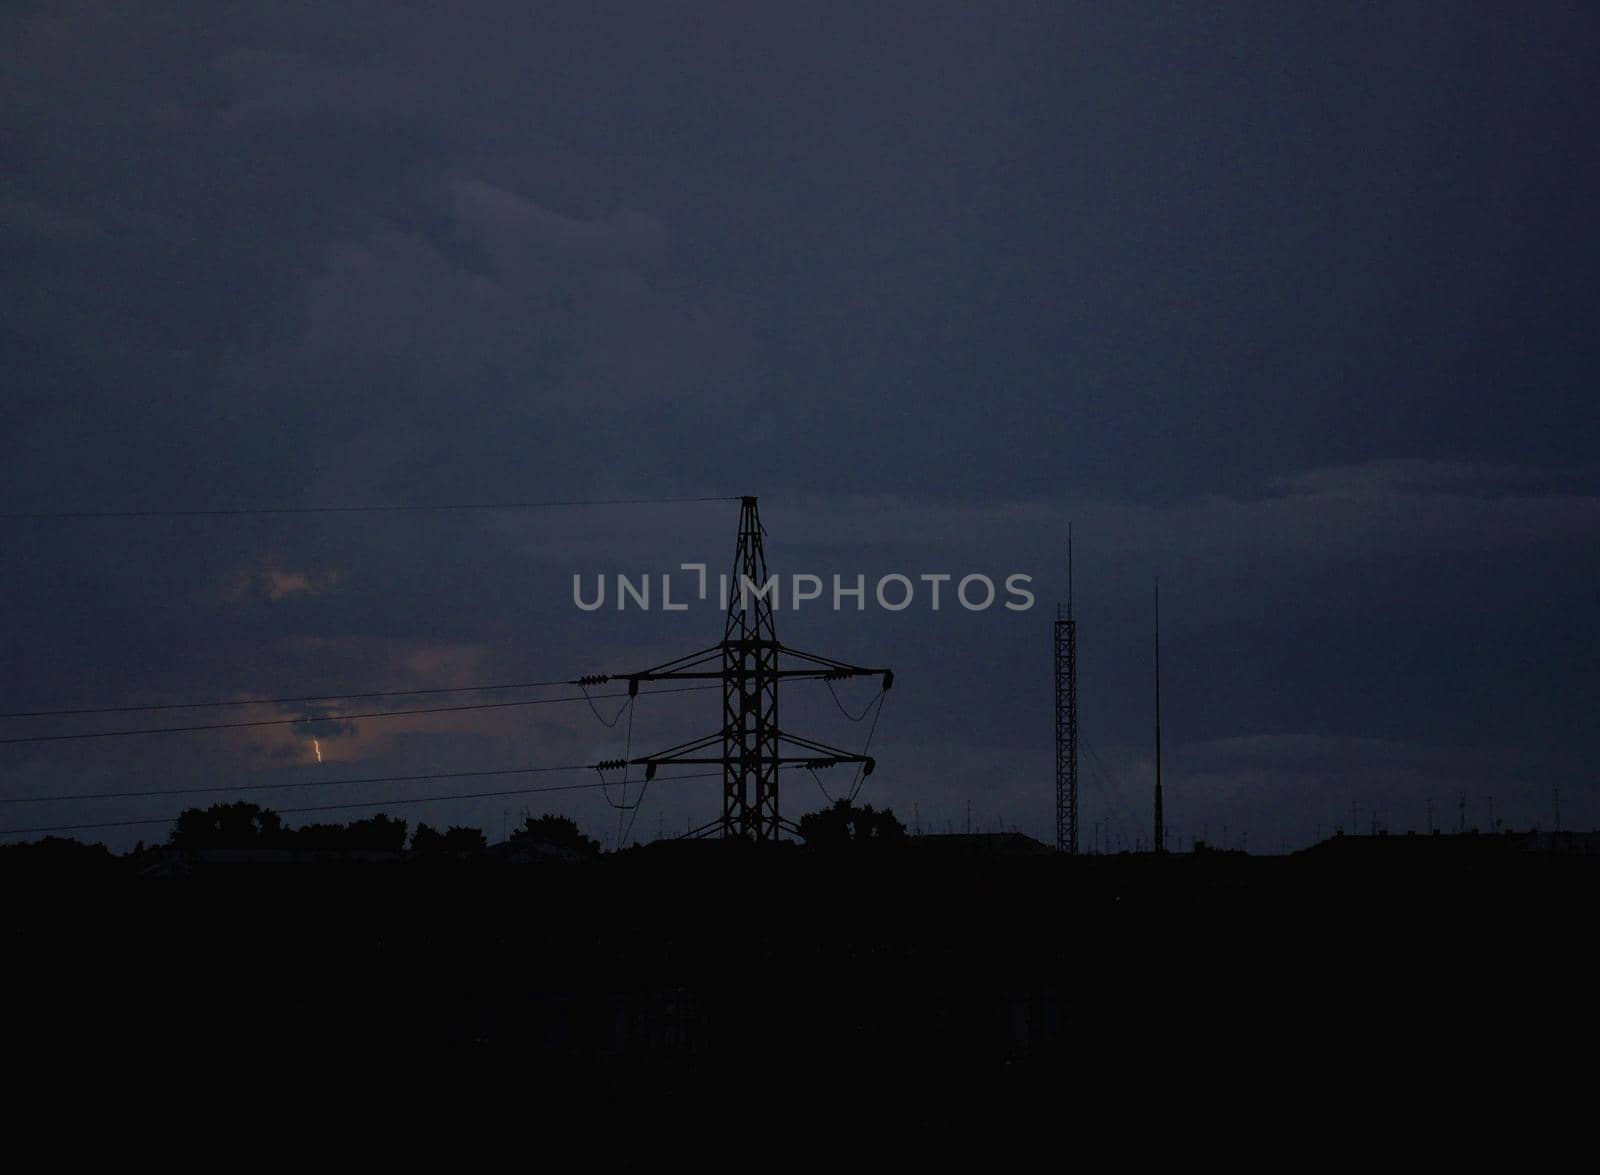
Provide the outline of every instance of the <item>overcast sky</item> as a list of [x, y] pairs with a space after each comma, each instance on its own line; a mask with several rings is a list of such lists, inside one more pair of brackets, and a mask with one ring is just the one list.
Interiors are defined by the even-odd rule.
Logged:
[[[1068, 521], [1075, 525], [1084, 761], [1083, 839], [1150, 837], [1152, 577], [1162, 576], [1164, 776], [1173, 833], [1277, 851], [1348, 825], [1445, 826], [1515, 824], [1595, 826], [1599, 551], [1596, 18], [1579, 5], [1432, 5], [904, 4], [199, 4], [0, 4], [0, 498], [7, 513], [758, 494], [775, 573], [1033, 575], [1034, 610], [800, 610], [777, 621], [787, 644], [898, 672], [871, 746], [880, 764], [861, 796], [932, 828], [1005, 826], [1053, 838], [1052, 633]], [[720, 638], [716, 610], [581, 613], [571, 579], [732, 560], [737, 502], [496, 514], [2, 522], [0, 710], [19, 710], [515, 682], [642, 667]], [[0, 746], [0, 797], [484, 770], [620, 757], [625, 738], [580, 707], [556, 705], [323, 726]], [[616, 816], [593, 791], [393, 808], [406, 819], [499, 828], [506, 812], [562, 810], [614, 842]], [[720, 706], [710, 692], [643, 700], [635, 713], [635, 754], [715, 730]], [[1, 828], [170, 816], [180, 798], [3, 804]], [[634, 830], [643, 839], [716, 814], [717, 783], [654, 788]], [[811, 685], [784, 690], [784, 726], [848, 748], [867, 737]], [[518, 785], [512, 778], [256, 793], [280, 807]], [[183, 713], [106, 717], [105, 729], [244, 717]], [[0, 722], [2, 736], [97, 729], [92, 720]], [[824, 801], [804, 776], [784, 791], [791, 817]], [[117, 848], [164, 835], [160, 824], [104, 832]], [[853, 683], [840, 697], [858, 711], [873, 688]]]

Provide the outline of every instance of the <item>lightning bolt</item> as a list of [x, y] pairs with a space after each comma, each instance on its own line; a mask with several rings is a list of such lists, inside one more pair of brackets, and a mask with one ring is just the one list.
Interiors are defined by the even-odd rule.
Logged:
[[316, 755], [317, 761], [320, 765], [323, 761], [323, 757], [320, 749], [320, 745], [318, 740], [314, 738], [313, 741], [314, 750]]

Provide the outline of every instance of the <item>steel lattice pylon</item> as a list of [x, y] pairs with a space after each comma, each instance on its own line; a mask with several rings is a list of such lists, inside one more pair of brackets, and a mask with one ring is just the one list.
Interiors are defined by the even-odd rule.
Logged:
[[1056, 686], [1055, 727], [1056, 773], [1056, 847], [1058, 851], [1075, 855], [1078, 851], [1077, 707], [1075, 622], [1071, 617], [1061, 618], [1059, 614], [1055, 624], [1055, 664]]
[[775, 841], [780, 831], [778, 720], [778, 645], [772, 603], [764, 589], [768, 583], [762, 530], [753, 496], [742, 500], [739, 534], [730, 591], [722, 649], [724, 710], [722, 736], [724, 779], [722, 833]]
[[1055, 652], [1056, 851], [1074, 855], [1078, 854], [1078, 796], [1076, 631], [1072, 611], [1072, 535], [1069, 523], [1067, 546], [1067, 604], [1064, 618], [1058, 604], [1054, 633]]
[[875, 760], [781, 731], [778, 720], [778, 685], [781, 680], [800, 678], [831, 680], [881, 674], [885, 692], [893, 685], [892, 670], [857, 666], [788, 648], [777, 640], [775, 618], [780, 583], [768, 574], [756, 497], [742, 497], [738, 540], [729, 588], [723, 640], [717, 645], [640, 672], [585, 677], [579, 684], [594, 684], [626, 678], [631, 696], [637, 696], [641, 682], [719, 678], [722, 684], [722, 723], [719, 732], [650, 755], [598, 764], [601, 768], [643, 764], [648, 782], [660, 767], [691, 764], [722, 765], [724, 778], [722, 815], [689, 835], [717, 832], [726, 837], [775, 842], [789, 825], [780, 815], [780, 771], [788, 765], [820, 769], [847, 763], [859, 765], [862, 775], [871, 774]]

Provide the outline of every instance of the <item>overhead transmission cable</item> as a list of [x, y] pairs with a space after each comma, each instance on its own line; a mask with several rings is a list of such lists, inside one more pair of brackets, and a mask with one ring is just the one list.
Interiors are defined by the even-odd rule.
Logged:
[[354, 693], [252, 698], [114, 706], [101, 706], [48, 710], [38, 709], [0, 713], [0, 719], [18, 719], [85, 716], [109, 714], [277, 705], [277, 706], [412, 696], [490, 692], [563, 686], [573, 684], [572, 678], [546, 681], [499, 683], [466, 686], [363, 691]]
[[[824, 683], [828, 690], [836, 706], [845, 717], [853, 723], [858, 723], [863, 720], [877, 700], [876, 696], [869, 701], [859, 714], [853, 714], [846, 708], [835, 690], [833, 683], [826, 678], [822, 678]], [[880, 689], [880, 696], [884, 691]]]
[[609, 729], [614, 728], [624, 712], [629, 710], [633, 703], [634, 697], [629, 695], [623, 706], [608, 720], [600, 712], [598, 708], [594, 706], [585, 684], [579, 682], [579, 687], [596, 719]]
[[[589, 695], [458, 705], [280, 719], [264, 719], [235, 722], [151, 728], [137, 728], [107, 731], [8, 737], [0, 738], [0, 745], [64, 741], [249, 728], [313, 724], [418, 715], [488, 710], [554, 704], [569, 704], [584, 701]], [[659, 694], [689, 692], [717, 688], [714, 684], [662, 688], [650, 692]], [[596, 698], [614, 698], [627, 696], [624, 690], [592, 696]]]
[[40, 794], [0, 798], [0, 804], [42, 803], [110, 799], [121, 799], [266, 791], [426, 781], [445, 779], [492, 777], [496, 776], [586, 770], [592, 769], [592, 763], [543, 767], [525, 767], [446, 772], [434, 772], [411, 775], [334, 779], [308, 779], [258, 784], [236, 784], [46, 795]]
[[[582, 783], [551, 785], [470, 793], [447, 793], [422, 796], [272, 809], [280, 815], [331, 811], [349, 809], [378, 808], [447, 801], [454, 801], [593, 789], [602, 785], [591, 781]], [[132, 827], [175, 823], [176, 816], [21, 828], [0, 829], [0, 836], [7, 836]], [[720, 776], [721, 772], [699, 772], [682, 775], [663, 777], [665, 783]], [[442, 773], [427, 778], [449, 778], [449, 774]], [[522, 773], [539, 768], [520, 768]]]
[[875, 711], [862, 751], [863, 761], [857, 765], [857, 770], [847, 800], [852, 805], [865, 782], [865, 758], [879, 721], [888, 695], [887, 691], [881, 691], [874, 703]]
[[[1107, 810], [1111, 819], [1115, 820], [1119, 838], [1127, 835], [1122, 807], [1117, 798], [1121, 784], [1114, 778], [1094, 747], [1080, 735], [1080, 742], [1088, 753], [1093, 772], [1099, 776], [1100, 782], [1105, 790]], [[1106, 824], [1108, 836], [1110, 831], [1110, 819]]]
[[739, 501], [738, 495], [663, 497], [417, 504], [335, 505], [252, 507], [197, 509], [142, 509], [132, 510], [0, 512], [0, 521], [73, 521], [349, 514], [535, 510], [540, 509], [704, 503]]

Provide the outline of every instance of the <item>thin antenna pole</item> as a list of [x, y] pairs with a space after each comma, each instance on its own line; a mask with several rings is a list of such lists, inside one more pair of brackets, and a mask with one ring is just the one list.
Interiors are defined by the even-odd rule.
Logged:
[[1160, 698], [1159, 590], [1159, 576], [1155, 580], [1154, 610], [1155, 626], [1154, 646], [1155, 664], [1155, 779], [1153, 852], [1163, 853], [1165, 849], [1162, 777]]

